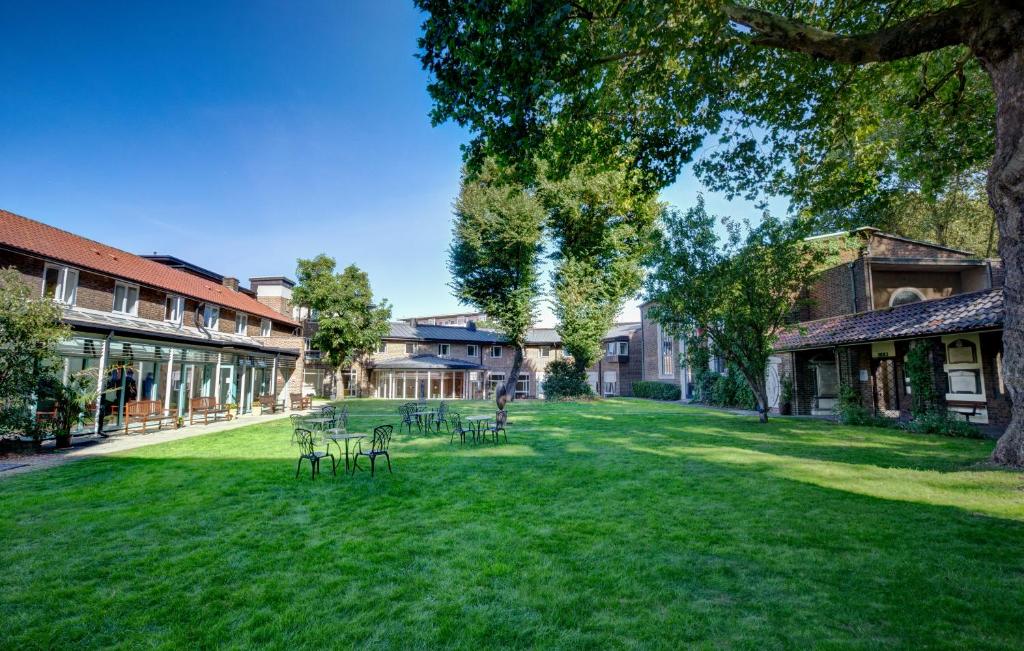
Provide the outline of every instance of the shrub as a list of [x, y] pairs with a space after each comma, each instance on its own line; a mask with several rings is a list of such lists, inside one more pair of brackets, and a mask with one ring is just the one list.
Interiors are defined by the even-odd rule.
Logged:
[[707, 380], [709, 387], [705, 394], [705, 403], [716, 406], [740, 408], [754, 410], [757, 405], [755, 396], [742, 376], [731, 364], [728, 374], [709, 373]]
[[980, 438], [981, 434], [977, 427], [967, 421], [957, 418], [949, 411], [937, 408], [933, 408], [900, 425], [904, 430], [915, 433], [926, 434], [938, 434], [956, 437]]
[[587, 380], [586, 372], [577, 368], [573, 363], [560, 359], [551, 362], [547, 367], [547, 375], [542, 385], [546, 400], [557, 400], [593, 397], [593, 392]]
[[876, 415], [861, 404], [859, 395], [851, 386], [841, 386], [838, 407], [839, 420], [842, 424], [881, 427], [892, 427], [896, 424], [894, 420]]
[[911, 398], [911, 412], [914, 419], [924, 417], [935, 411], [936, 396], [933, 381], [933, 371], [927, 345], [923, 342], [919, 342], [915, 345], [912, 345], [905, 359], [904, 371], [910, 386]]
[[680, 388], [678, 385], [649, 381], [639, 381], [632, 384], [632, 389], [634, 397], [660, 400], [679, 400], [681, 396]]

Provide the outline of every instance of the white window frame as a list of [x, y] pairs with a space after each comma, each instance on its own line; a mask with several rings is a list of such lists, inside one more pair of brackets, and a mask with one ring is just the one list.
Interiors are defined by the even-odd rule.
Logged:
[[271, 336], [272, 332], [272, 320], [265, 318], [261, 318], [260, 327], [260, 337], [267, 337]]
[[[670, 378], [674, 377], [674, 366], [667, 373], [665, 369], [666, 354], [664, 345], [666, 341], [670, 344], [670, 354], [671, 352], [671, 339], [666, 337], [662, 327], [659, 325], [657, 330], [658, 334], [657, 341], [658, 347], [657, 351], [658, 359], [658, 368], [659, 376], [663, 378]], [[671, 360], [671, 354], [667, 357]]]
[[[530, 377], [528, 373], [520, 373], [517, 379], [515, 390], [515, 396], [517, 399], [522, 398], [529, 398], [530, 382]], [[519, 389], [521, 385], [523, 389]]]
[[220, 310], [219, 306], [207, 303], [203, 308], [203, 327], [208, 330], [213, 330], [215, 331], [219, 329], [219, 316]]
[[245, 314], [236, 312], [235, 327], [234, 331], [236, 335], [245, 335], [247, 331], [248, 314]]
[[[502, 346], [492, 345], [489, 352], [489, 357], [493, 359], [500, 359], [502, 356]], [[497, 351], [497, 354], [494, 352]]]
[[478, 346], [474, 344], [468, 344], [467, 347], [467, 357], [476, 357], [478, 354]]
[[[124, 314], [134, 316], [138, 316], [138, 306], [140, 298], [140, 290], [139, 285], [116, 280], [113, 295], [112, 312], [120, 314]], [[130, 310], [126, 309], [120, 309], [120, 307], [127, 307], [128, 297], [133, 289], [135, 293], [135, 301]], [[119, 288], [124, 288], [124, 301], [125, 305], [121, 306], [118, 305], [117, 292]]]
[[44, 266], [41, 295], [45, 298], [47, 285], [46, 283], [47, 273], [50, 269], [56, 270], [58, 274], [57, 284], [54, 288], [54, 295], [52, 300], [62, 305], [73, 306], [76, 304], [77, 296], [77, 289], [79, 277], [79, 271], [71, 267], [56, 264], [46, 263]]
[[551, 353], [551, 346], [541, 346], [539, 352], [539, 357], [550, 357]]
[[[924, 294], [916, 288], [912, 287], [900, 287], [893, 291], [889, 301], [889, 306], [893, 308], [896, 297], [903, 292], [910, 292], [916, 295], [920, 301], [926, 300]], [[904, 303], [908, 305], [912, 303]]]
[[378, 345], [375, 353], [382, 354], [387, 352], [387, 344], [385, 341], [381, 341]]
[[[181, 325], [183, 320], [185, 300], [184, 297], [170, 294], [165, 297], [165, 310], [164, 321], [170, 323], [177, 325]], [[170, 308], [170, 314], [171, 318], [168, 318], [168, 308]]]
[[497, 387], [505, 382], [505, 373], [490, 373], [487, 378], [487, 395], [492, 396], [496, 393]]
[[437, 349], [438, 357], [445, 358], [450, 357], [450, 344], [446, 343], [438, 343]]
[[416, 350], [416, 345], [412, 342], [407, 342], [405, 345], [405, 354], [415, 354]]

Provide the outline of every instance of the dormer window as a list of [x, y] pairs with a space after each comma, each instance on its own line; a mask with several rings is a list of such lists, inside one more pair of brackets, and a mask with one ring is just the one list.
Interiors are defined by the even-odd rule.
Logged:
[[245, 335], [247, 331], [247, 320], [248, 318], [246, 314], [236, 313], [235, 328], [235, 334], [240, 335]]
[[203, 327], [209, 330], [217, 330], [219, 325], [219, 307], [214, 305], [206, 304], [203, 309]]
[[168, 295], [165, 301], [165, 321], [178, 325], [182, 324], [182, 320], [184, 309], [184, 298], [179, 296]]
[[46, 264], [44, 272], [43, 296], [65, 305], [73, 306], [76, 300], [78, 277], [78, 271], [64, 266]]
[[138, 286], [125, 283], [118, 281], [115, 285], [113, 307], [113, 312], [134, 316], [137, 316], [139, 290]]
[[890, 307], [894, 307], [919, 302], [925, 300], [924, 295], [917, 289], [909, 287], [904, 287], [894, 291], [890, 300]]
[[270, 319], [262, 318], [260, 326], [260, 337], [267, 337], [271, 336], [272, 328], [272, 322]]
[[450, 353], [450, 344], [444, 343], [442, 344], [438, 344], [438, 356], [444, 358], [449, 357]]

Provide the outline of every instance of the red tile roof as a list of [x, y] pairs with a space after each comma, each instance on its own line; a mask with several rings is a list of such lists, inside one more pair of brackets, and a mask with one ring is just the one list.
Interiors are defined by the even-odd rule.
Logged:
[[774, 348], [781, 351], [927, 336], [999, 328], [1003, 326], [1004, 302], [1003, 289], [991, 289], [851, 315], [847, 315], [800, 323], [803, 333], [795, 329], [784, 331]]
[[0, 209], [0, 245], [27, 252], [43, 258], [60, 261], [76, 267], [101, 273], [239, 311], [293, 325], [299, 325], [296, 321], [276, 311], [245, 294], [173, 268], [10, 212]]

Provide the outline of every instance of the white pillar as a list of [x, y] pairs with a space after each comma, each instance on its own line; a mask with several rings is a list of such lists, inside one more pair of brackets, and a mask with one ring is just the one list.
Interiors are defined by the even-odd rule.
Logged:
[[430, 398], [431, 392], [431, 372], [428, 370], [426, 373], [425, 396], [422, 398], [426, 400]]
[[236, 414], [241, 415], [245, 400], [246, 384], [246, 367], [240, 366], [240, 373], [241, 377], [240, 388], [236, 402], [237, 403]]
[[393, 399], [397, 397], [395, 394], [396, 392], [396, 377], [397, 373], [393, 369], [388, 371], [389, 382], [390, 386], [389, 397]]
[[221, 374], [222, 353], [218, 351], [214, 380], [214, 390], [213, 395], [215, 404], [220, 404]]
[[170, 406], [173, 383], [174, 349], [169, 350], [169, 357], [167, 369], [165, 389], [165, 412], [170, 412]]
[[100, 434], [100, 417], [102, 410], [102, 393], [104, 389], [107, 359], [109, 352], [109, 344], [112, 333], [110, 333], [105, 339], [101, 349], [101, 353], [98, 370], [97, 387], [97, 396], [95, 412], [94, 434]]
[[270, 386], [270, 393], [276, 401], [277, 397], [277, 390], [276, 383], [278, 366], [278, 362], [279, 354], [273, 359], [272, 368], [272, 374]]

